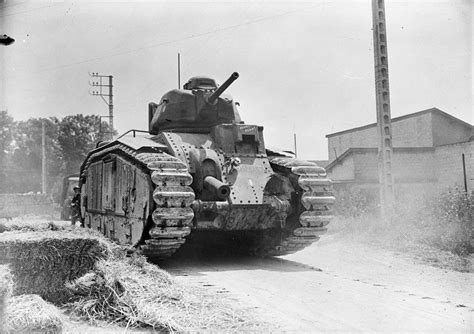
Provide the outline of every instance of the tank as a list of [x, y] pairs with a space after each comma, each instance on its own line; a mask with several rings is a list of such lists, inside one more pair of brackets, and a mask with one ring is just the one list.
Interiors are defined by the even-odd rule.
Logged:
[[104, 144], [89, 153], [80, 169], [81, 213], [84, 226], [96, 230], [118, 243], [131, 246], [154, 261], [172, 256], [186, 242], [206, 244], [217, 241], [225, 248], [261, 256], [274, 256], [294, 253], [316, 242], [326, 230], [326, 226], [332, 219], [331, 208], [335, 200], [331, 184], [324, 169], [312, 162], [295, 159], [287, 153], [265, 148], [262, 126], [244, 124], [237, 109], [239, 104], [223, 92], [240, 76], [235, 72], [219, 87], [213, 79], [206, 77], [193, 77], [180, 89], [172, 90], [165, 94], [158, 103], [150, 103], [148, 111], [149, 131], [132, 130], [112, 141]]

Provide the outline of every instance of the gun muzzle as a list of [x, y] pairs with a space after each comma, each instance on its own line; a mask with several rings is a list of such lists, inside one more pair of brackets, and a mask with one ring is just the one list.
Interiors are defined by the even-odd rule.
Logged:
[[214, 104], [218, 97], [239, 77], [239, 74], [236, 72], [234, 72], [224, 83], [207, 98], [207, 102], [211, 104]]
[[230, 194], [230, 187], [217, 179], [211, 176], [206, 176], [204, 179], [204, 187], [210, 191], [214, 193], [217, 198], [222, 201], [226, 200]]

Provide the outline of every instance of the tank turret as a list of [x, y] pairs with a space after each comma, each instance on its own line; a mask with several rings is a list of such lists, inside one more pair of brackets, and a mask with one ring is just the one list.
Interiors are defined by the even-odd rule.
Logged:
[[164, 95], [158, 104], [154, 103], [149, 103], [149, 133], [156, 134], [164, 130], [173, 130], [184, 129], [199, 132], [208, 132], [213, 127], [220, 124], [242, 123], [234, 102], [230, 96], [220, 97], [223, 93], [240, 75], [235, 71], [219, 88], [213, 79], [205, 77], [193, 77], [182, 87], [185, 89], [176, 89], [169, 92]]

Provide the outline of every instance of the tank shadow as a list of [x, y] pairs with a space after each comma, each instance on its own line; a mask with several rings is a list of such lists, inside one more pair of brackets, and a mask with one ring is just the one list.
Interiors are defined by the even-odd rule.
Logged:
[[235, 271], [243, 270], [247, 271], [252, 270], [260, 270], [276, 272], [309, 272], [311, 271], [322, 272], [322, 269], [312, 266], [278, 257], [270, 257], [264, 258], [245, 255], [216, 254], [203, 256], [195, 253], [192, 257], [181, 254], [178, 256], [155, 263], [161, 268], [170, 272], [171, 274], [179, 276], [196, 276], [205, 275], [206, 272], [212, 272]]
[[207, 271], [263, 270], [285, 272], [322, 271], [321, 269], [280, 257], [262, 257], [249, 253], [250, 246], [246, 243], [247, 239], [223, 233], [213, 233], [212, 236], [208, 234], [195, 234], [192, 238], [188, 238], [187, 242], [169, 259], [159, 261], [155, 263], [165, 270], [174, 271], [186, 270], [190, 268], [193, 275]]

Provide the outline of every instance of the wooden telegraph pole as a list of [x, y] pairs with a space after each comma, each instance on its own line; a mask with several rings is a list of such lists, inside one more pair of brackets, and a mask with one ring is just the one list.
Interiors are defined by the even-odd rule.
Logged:
[[392, 145], [392, 135], [389, 86], [388, 59], [386, 25], [384, 0], [372, 0], [373, 35], [374, 47], [375, 80], [376, 96], [376, 105], [378, 136], [378, 162], [380, 189], [380, 199], [382, 219], [386, 222], [389, 218], [394, 196], [394, 186], [392, 170], [392, 158], [393, 154]]
[[[89, 84], [94, 87], [95, 90], [88, 92], [92, 95], [101, 97], [108, 107], [109, 111], [109, 115], [104, 117], [109, 117], [109, 127], [108, 136], [111, 141], [113, 137], [114, 128], [113, 121], [114, 117], [113, 112], [113, 75], [102, 75], [94, 71], [90, 76], [95, 80], [89, 83]], [[108, 92], [104, 90], [108, 88]], [[99, 126], [101, 128], [101, 122]], [[105, 98], [108, 97], [108, 100]]]
[[180, 53], [178, 53], [177, 65], [178, 77], [178, 89], [181, 89], [180, 80], [181, 73], [180, 64]]
[[42, 121], [42, 194], [46, 194], [47, 189], [46, 188], [46, 162], [46, 151], [45, 144], [46, 146], [45, 133], [45, 123], [43, 119]]

